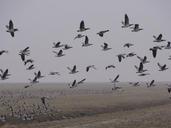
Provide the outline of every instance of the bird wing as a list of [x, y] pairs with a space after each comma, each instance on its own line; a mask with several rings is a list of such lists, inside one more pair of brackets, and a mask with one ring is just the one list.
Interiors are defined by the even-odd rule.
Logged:
[[11, 19], [9, 22], [9, 29], [13, 29], [13, 23]]
[[157, 64], [159, 67], [160, 69], [162, 67], [159, 62]]
[[114, 81], [117, 81], [118, 77], [119, 79], [119, 74], [115, 77]]
[[88, 44], [89, 41], [88, 36], [85, 36], [85, 44]]
[[162, 38], [162, 34], [159, 34], [158, 38], [157, 36], [157, 40], [161, 40]]
[[76, 83], [78, 84], [81, 84], [87, 79], [85, 78], [80, 81]]
[[127, 14], [125, 14], [125, 24], [129, 24], [129, 19]]
[[80, 29], [84, 29], [85, 27], [83, 19], [80, 24]]

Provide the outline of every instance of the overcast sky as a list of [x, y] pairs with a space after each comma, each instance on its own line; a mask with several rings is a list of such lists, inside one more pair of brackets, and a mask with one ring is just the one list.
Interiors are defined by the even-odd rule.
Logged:
[[[169, 0], [93, 0], [0, 0], [0, 50], [6, 49], [10, 53], [0, 56], [0, 68], [4, 69], [8, 68], [11, 75], [8, 80], [0, 81], [1, 82], [29, 82], [27, 78], [33, 78], [35, 71], [41, 70], [46, 77], [40, 80], [40, 82], [68, 82], [77, 79], [79, 80], [85, 77], [90, 82], [107, 82], [111, 78], [115, 77], [118, 73], [120, 75], [119, 81], [149, 81], [153, 79], [157, 81], [169, 81], [171, 77], [171, 61], [168, 60], [168, 56], [171, 55], [171, 50], [167, 50], [159, 51], [156, 59], [153, 58], [149, 49], [158, 43], [153, 42], [153, 36], [162, 33], [164, 38], [168, 41], [171, 41], [171, 31], [170, 27], [171, 19], [171, 7], [170, 9], [171, 1]], [[134, 65], [139, 65], [139, 61], [136, 57], [124, 59], [120, 64], [116, 56], [116, 55], [122, 53], [128, 53], [133, 52], [142, 57], [147, 54], [150, 63], [145, 65], [145, 68], [149, 70], [150, 76], [139, 77], [135, 72], [136, 72]], [[35, 60], [34, 64], [36, 68], [34, 70], [28, 71], [26, 69], [18, 54], [20, 50], [28, 46], [30, 46], [31, 53], [29, 57]], [[86, 48], [82, 48], [81, 45], [85, 38], [73, 40], [77, 33], [81, 19], [85, 21], [85, 26], [92, 28], [82, 34], [88, 35], [90, 41], [93, 45]], [[131, 32], [131, 30], [121, 28], [121, 21], [123, 20], [125, 12], [128, 14], [131, 23], [137, 23], [145, 30], [135, 33]], [[54, 57], [53, 50], [58, 51], [60, 49], [52, 49], [53, 43], [59, 41], [63, 42], [61, 43], [72, 45], [74, 48], [63, 52], [67, 55], [60, 58]], [[15, 33], [15, 37], [13, 39], [6, 31], [5, 24], [6, 26], [11, 18], [19, 31]], [[68, 74], [67, 66], [71, 67], [76, 64], [80, 72], [74, 75]], [[170, 69], [160, 73], [158, 70], [157, 62], [164, 64], [166, 63]], [[102, 51], [100, 46], [106, 41], [113, 49], [106, 52]], [[111, 31], [102, 38], [97, 36], [97, 31], [108, 29]], [[92, 70], [86, 74], [85, 70], [85, 66], [95, 64], [98, 70]], [[61, 73], [61, 76], [50, 76], [46, 75], [51, 71], [57, 71]], [[128, 49], [123, 47], [123, 43], [135, 43], [134, 47]], [[111, 64], [114, 64], [117, 68], [106, 71], [104, 67]], [[160, 45], [166, 45], [168, 42], [164, 42]]]

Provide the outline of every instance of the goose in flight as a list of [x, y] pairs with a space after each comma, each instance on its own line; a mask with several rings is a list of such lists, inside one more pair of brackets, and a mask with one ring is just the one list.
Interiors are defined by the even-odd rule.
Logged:
[[50, 72], [49, 75], [60, 75], [60, 73], [58, 72]]
[[106, 70], [110, 68], [115, 68], [115, 66], [113, 65], [109, 65], [105, 67]]
[[111, 49], [113, 48], [109, 48], [107, 43], [104, 43], [104, 45], [101, 45], [103, 51], [106, 51]]
[[31, 65], [27, 68], [25, 69], [27, 70], [31, 70], [35, 68], [33, 64]]
[[156, 81], [154, 80], [153, 79], [150, 83], [146, 83], [147, 87], [150, 87], [155, 86], [154, 82]]
[[36, 78], [37, 76], [37, 79], [39, 79], [44, 77], [46, 77], [41, 75], [41, 71], [39, 70], [36, 74], [36, 71], [34, 74]]
[[126, 57], [132, 57], [136, 55], [134, 52], [131, 52], [127, 54]]
[[51, 48], [59, 48], [64, 46], [65, 45], [61, 44], [61, 42], [56, 42], [58, 43], [53, 42], [53, 47]]
[[27, 63], [33, 63], [35, 61], [31, 59], [29, 59], [25, 60], [24, 58], [25, 62], [24, 60], [24, 65], [27, 65]]
[[171, 41], [167, 42], [167, 44], [165, 48], [166, 49], [171, 49], [171, 42], [169, 42]]
[[19, 53], [20, 56], [22, 61], [24, 62], [25, 60], [25, 56], [27, 56], [23, 53]]
[[142, 73], [148, 71], [143, 69], [144, 67], [142, 62], [141, 61], [138, 68], [136, 65], [134, 66], [137, 70], [136, 74], [137, 73]]
[[86, 67], [86, 72], [88, 72], [91, 68], [96, 70], [96, 69], [95, 65], [90, 65]]
[[9, 25], [6, 25], [7, 31], [5, 31], [10, 33], [12, 37], [14, 37], [14, 33], [19, 30], [16, 28], [14, 28], [14, 25], [12, 20], [10, 20], [9, 23]]
[[86, 35], [78, 34], [79, 35], [75, 36], [74, 40], [77, 39], [84, 37]]
[[119, 74], [112, 80], [113, 79], [108, 79], [112, 82], [110, 83], [114, 83], [114, 84], [119, 82], [118, 79], [120, 75]]
[[150, 75], [150, 73], [141, 73], [137, 76], [143, 76]]
[[71, 83], [68, 84], [70, 88], [72, 88], [76, 87], [80, 84], [83, 84], [86, 79], [85, 78], [83, 79], [78, 82], [75, 80]]
[[157, 63], [158, 67], [159, 67], [159, 71], [164, 71], [168, 69], [166, 64], [162, 65], [159, 63]]
[[144, 64], [151, 62], [147, 60], [147, 56], [144, 56], [144, 58], [142, 58], [138, 56], [137, 57], [140, 61], [141, 62]]
[[27, 56], [30, 54], [30, 49], [29, 48], [31, 47], [27, 47], [22, 50], [20, 50], [19, 54], [23, 54]]
[[71, 71], [68, 73], [70, 74], [74, 74], [79, 72], [76, 70], [76, 65], [74, 65], [72, 69], [69, 67], [66, 68]]
[[0, 73], [1, 80], [9, 79], [8, 78], [8, 76], [12, 75], [8, 73], [8, 69], [7, 68], [4, 72], [1, 68], [0, 70], [1, 74]]
[[131, 84], [136, 87], [139, 86], [140, 86], [140, 82], [134, 82], [136, 83], [133, 82], [128, 83]]
[[139, 24], [135, 24], [133, 28], [131, 29], [133, 29], [132, 32], [137, 32], [143, 30], [143, 28], [141, 28], [140, 29]]
[[8, 52], [7, 50], [1, 50], [0, 52], [0, 56], [1, 55], [5, 53], [9, 53]]
[[127, 28], [133, 25], [134, 24], [130, 24], [129, 22], [129, 18], [127, 14], [125, 14], [124, 21], [121, 22], [123, 26], [121, 27], [123, 28]]
[[83, 44], [82, 42], [82, 47], [85, 47], [93, 45], [94, 44], [90, 44], [89, 41], [89, 40], [88, 36], [85, 36], [85, 40]]
[[59, 52], [54, 51], [52, 52], [56, 54], [55, 58], [56, 57], [61, 57], [66, 55], [64, 53], [63, 55], [63, 50], [59, 50]]
[[86, 28], [83, 20], [80, 22], [80, 26], [79, 30], [76, 31], [78, 32], [82, 32], [90, 29], [91, 28]]
[[72, 46], [70, 46], [66, 44], [66, 46], [65, 44], [63, 50], [67, 50], [72, 48]]
[[162, 50], [161, 49], [160, 47], [154, 47], [149, 49], [151, 50], [149, 51], [152, 51], [153, 58], [156, 58], [157, 52], [158, 49]]
[[32, 85], [33, 84], [39, 83], [38, 78], [36, 76], [32, 79], [28, 79]]
[[109, 32], [109, 30], [104, 30], [97, 33], [100, 37], [103, 37], [106, 32]]
[[124, 59], [126, 54], [119, 54], [117, 55], [119, 62], [123, 61], [121, 60]]
[[162, 34], [159, 34], [157, 38], [154, 34], [153, 37], [155, 40], [152, 42], [162, 42], [167, 40], [163, 39], [162, 38]]
[[127, 43], [123, 45], [123, 47], [127, 47], [128, 48], [134, 45], [135, 44], [129, 43]]
[[170, 87], [167, 89], [169, 94], [170, 92], [171, 94], [171, 87]]

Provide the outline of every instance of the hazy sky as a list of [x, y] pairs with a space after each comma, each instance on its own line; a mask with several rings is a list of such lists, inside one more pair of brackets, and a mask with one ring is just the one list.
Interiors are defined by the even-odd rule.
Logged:
[[[4, 49], [10, 52], [1, 56], [0, 57], [0, 68], [4, 69], [8, 68], [11, 74], [10, 79], [1, 82], [29, 82], [28, 79], [33, 77], [35, 71], [41, 70], [43, 74], [47, 76], [47, 77], [40, 80], [40, 82], [68, 82], [76, 79], [87, 78], [87, 81], [105, 82], [119, 74], [120, 74], [119, 81], [141, 81], [154, 79], [160, 81], [168, 81], [171, 77], [171, 61], [168, 60], [168, 56], [171, 55], [171, 50], [166, 50], [160, 51], [155, 60], [153, 58], [149, 49], [158, 43], [153, 42], [153, 36], [162, 33], [164, 38], [169, 42], [171, 35], [171, 31], [170, 27], [171, 19], [170, 9], [171, 1], [169, 0], [0, 0], [0, 50]], [[119, 63], [116, 55], [120, 53], [127, 53], [130, 52], [134, 52], [141, 56], [147, 55], [150, 63], [145, 65], [145, 68], [149, 70], [150, 76], [139, 77], [135, 72], [136, 72], [134, 65], [139, 65], [139, 61], [136, 57], [130, 58], [126, 58], [123, 62]], [[81, 20], [84, 20], [86, 26], [91, 28], [90, 30], [82, 33], [89, 36], [90, 43], [94, 43], [92, 47], [82, 48], [81, 44], [84, 40], [84, 38], [76, 40], [72, 39], [78, 34], [77, 32]], [[36, 61], [34, 63], [36, 68], [31, 71], [27, 71], [26, 68], [18, 55], [19, 51], [28, 46], [30, 46], [31, 53], [29, 57]], [[74, 48], [64, 52], [66, 56], [59, 58], [55, 58], [53, 52], [52, 43], [61, 41], [62, 43], [72, 45]], [[125, 12], [128, 14], [131, 23], [139, 23], [144, 30], [136, 33], [131, 32], [131, 30], [121, 28], [121, 21], [123, 20]], [[5, 24], [6, 26], [11, 18], [19, 31], [15, 33], [15, 37], [13, 39], [6, 31]], [[68, 74], [67, 66], [72, 67], [75, 63], [78, 67], [79, 73], [74, 75]], [[158, 70], [157, 62], [164, 64], [166, 63], [170, 69], [161, 73]], [[102, 51], [100, 46], [105, 42], [109, 44], [113, 49], [106, 52]], [[96, 33], [101, 30], [105, 30], [108, 29], [111, 31], [102, 38], [98, 37]], [[96, 65], [97, 69], [96, 71], [93, 70], [87, 73], [85, 71], [85, 67], [92, 64]], [[104, 67], [110, 64], [114, 64], [117, 69], [105, 71]], [[51, 71], [59, 71], [62, 76], [50, 76], [46, 75]], [[123, 44], [128, 42], [136, 44], [135, 46], [129, 49], [123, 47]], [[161, 43], [162, 44], [166, 45], [166, 42]]]

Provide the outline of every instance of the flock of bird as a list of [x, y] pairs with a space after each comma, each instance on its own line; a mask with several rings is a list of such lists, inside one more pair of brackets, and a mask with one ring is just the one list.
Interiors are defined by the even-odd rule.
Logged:
[[[132, 57], [136, 56], [136, 57], [139, 61], [139, 65], [134, 65], [136, 71], [135, 73], [139, 76], [143, 76], [150, 75], [150, 74], [146, 68], [145, 70], [144, 66], [150, 62], [147, 58], [147, 56], [139, 57], [136, 53], [132, 52], [129, 53], [125, 54], [120, 54], [116, 55], [118, 59], [118, 62], [121, 63], [125, 58]], [[34, 61], [30, 56], [30, 48], [28, 45], [27, 47], [19, 51], [19, 55], [24, 66], [26, 66], [26, 70], [31, 70], [35, 69]], [[74, 37], [74, 40], [82, 38], [84, 38], [84, 41], [81, 46], [84, 47], [90, 47], [94, 44], [90, 44], [88, 36], [83, 34], [83, 32], [88, 31], [91, 29], [87, 27], [86, 27], [83, 20], [82, 19], [79, 29], [77, 30], [78, 34]], [[60, 42], [53, 42], [53, 47], [52, 45], [53, 52], [55, 55], [55, 57], [63, 57], [67, 54], [64, 53], [65, 50], [71, 49], [74, 47], [67, 44], [63, 44], [59, 41]], [[133, 32], [138, 32], [143, 30], [143, 28], [141, 28], [139, 24], [133, 24], [129, 23], [129, 18], [127, 14], [125, 14], [124, 21], [121, 22], [122, 24], [121, 28], [125, 29], [130, 28], [132, 33]], [[154, 46], [148, 50], [152, 52], [153, 59], [157, 57], [158, 50], [169, 49], [171, 49], [171, 42], [168, 41], [166, 45], [158, 46]], [[42, 74], [40, 70], [36, 72], [34, 72], [34, 76], [31, 80], [29, 77], [30, 84], [25, 86], [25, 88], [31, 87], [33, 85], [40, 82], [39, 81], [40, 79], [45, 77], [46, 76]], [[8, 25], [6, 25], [7, 31], [12, 37], [15, 37], [15, 32], [19, 31], [17, 30], [19, 29], [15, 28], [12, 20], [10, 20]], [[119, 82], [118, 78], [119, 80], [120, 75], [118, 74], [117, 76], [112, 79], [111, 78], [109, 79], [112, 84], [113, 85], [112, 90], [117, 90], [122, 89], [122, 87], [116, 86]], [[74, 88], [81, 84], [83, 84], [86, 80], [86, 78], [85, 78], [78, 80], [74, 79], [71, 83], [68, 84], [69, 88]], [[11, 75], [10, 73], [9, 75], [9, 70], [7, 69], [4, 70], [0, 69], [0, 80], [4, 80], [8, 79]], [[73, 67], [67, 67], [69, 75], [70, 74], [75, 74], [79, 72], [76, 65], [71, 66]], [[162, 34], [157, 35], [159, 36], [153, 36], [154, 39], [153, 42], [166, 42], [165, 38], [164, 40]], [[166, 64], [160, 64], [159, 62], [155, 65], [159, 65], [158, 66], [159, 71], [164, 71], [169, 69]], [[109, 44], [105, 42], [102, 46], [101, 44], [102, 51], [107, 51], [112, 49], [113, 48], [109, 46]], [[104, 38], [105, 34], [109, 32], [109, 30], [104, 30], [97, 32], [97, 34], [100, 38]], [[94, 65], [90, 65], [86, 66], [85, 71], [88, 72], [91, 70], [97, 70], [96, 66]], [[150, 87], [156, 86], [155, 80], [151, 80], [151, 82], [147, 82], [145, 86]], [[116, 67], [115, 65], [111, 64], [104, 67], [105, 70], [115, 69]], [[44, 96], [40, 98], [42, 103], [46, 109], [47, 111], [46, 98]], [[125, 43], [122, 47], [127, 48], [134, 47], [134, 44], [130, 43]], [[50, 71], [48, 75], [61, 75], [59, 72], [55, 71], [51, 72]], [[129, 82], [130, 85], [136, 86], [140, 86], [140, 82]], [[0, 52], [0, 56], [9, 52], [6, 50], [1, 50]], [[168, 92], [171, 93], [171, 87], [168, 87]], [[171, 56], [169, 56], [168, 60], [171, 60]], [[56, 49], [60, 49], [57, 52]]]
[[[137, 76], [142, 76], [151, 75], [149, 74], [147, 69], [144, 69], [144, 65], [151, 62], [147, 60], [147, 56], [141, 57], [136, 54], [137, 53], [131, 52], [127, 54], [118, 54], [117, 57], [119, 62], [120, 62], [127, 57], [132, 57], [136, 56], [140, 61], [139, 65], [138, 66], [136, 65], [134, 66], [137, 71], [135, 72], [139, 75]], [[19, 52], [21, 59], [25, 66], [27, 66], [26, 70], [31, 70], [35, 68], [34, 61], [33, 59], [29, 58], [28, 58], [30, 54], [30, 47], [25, 48]], [[77, 29], [78, 34], [76, 35], [74, 39], [85, 38], [84, 42], [82, 43], [82, 47], [90, 47], [94, 44], [89, 43], [89, 39], [87, 35], [81, 34], [84, 32], [90, 30], [90, 28], [86, 27], [83, 20], [80, 22], [80, 26], [78, 30]], [[65, 56], [64, 50], [72, 49], [74, 47], [67, 44], [63, 44], [60, 42], [54, 42], [52, 48], [55, 49], [59, 49], [57, 48], [61, 49], [58, 51], [52, 50], [55, 55], [55, 57], [61, 57]], [[143, 30], [143, 28], [141, 28], [139, 24], [132, 24], [129, 22], [129, 18], [127, 14], [125, 14], [124, 19], [121, 23], [122, 23], [121, 29], [122, 28], [130, 28], [132, 32], [138, 32]], [[167, 49], [171, 49], [171, 43], [168, 41], [167, 45], [157, 46], [148, 49], [152, 52], [153, 59], [154, 58], [156, 58], [158, 50]], [[33, 85], [33, 84], [38, 83], [41, 78], [46, 77], [41, 75], [41, 71], [39, 71], [34, 73], [34, 75], [33, 79], [29, 79], [31, 84], [32, 85], [28, 85], [24, 87], [27, 88]], [[14, 37], [16, 31], [17, 33], [18, 29], [14, 27], [13, 20], [9, 20], [9, 25], [6, 25], [7, 30], [6, 32], [10, 33], [11, 36]], [[2, 80], [8, 79], [11, 74], [8, 73], [8, 69], [4, 70], [4, 72], [1, 68], [0, 72], [1, 72], [0, 76]], [[70, 88], [76, 87], [78, 85], [82, 83], [87, 79], [85, 78], [77, 82], [75, 79], [73, 82], [68, 84]], [[154, 39], [153, 42], [164, 42], [167, 40], [163, 39], [162, 33], [157, 36], [153, 36]], [[69, 74], [74, 74], [79, 72], [76, 65], [72, 66], [74, 67], [67, 67], [68, 71], [69, 69]], [[159, 71], [164, 71], [168, 69], [167, 65], [163, 63], [163, 65], [158, 62], [157, 64], [159, 68]], [[101, 46], [103, 51], [107, 51], [113, 49], [106, 42], [102, 45]], [[109, 32], [109, 30], [102, 30], [97, 33], [97, 34], [100, 38], [104, 37], [107, 32]], [[116, 89], [116, 85], [119, 81], [118, 82], [119, 75], [117, 75], [115, 79], [110, 79], [113, 84], [114, 84], [114, 88]], [[86, 72], [89, 72], [90, 68], [96, 70], [97, 68], [93, 65], [88, 65], [86, 68]], [[128, 48], [135, 46], [131, 43], [126, 43], [122, 46]], [[116, 68], [116, 66], [114, 65], [108, 65], [104, 68], [107, 70], [112, 68]], [[50, 72], [49, 75], [60, 75], [60, 73], [55, 71], [54, 72]], [[0, 50], [0, 55], [9, 52], [5, 50]], [[151, 83], [152, 84], [147, 84], [148, 87], [153, 85], [154, 81], [153, 79]], [[138, 82], [134, 83], [130, 83], [136, 86], [138, 85]], [[168, 60], [171, 60], [171, 56], [169, 56]]]

